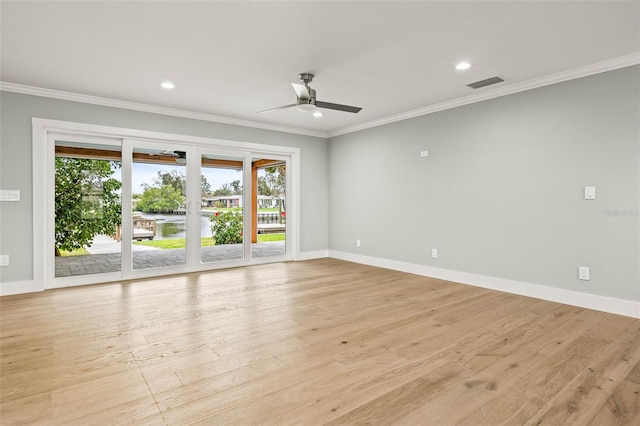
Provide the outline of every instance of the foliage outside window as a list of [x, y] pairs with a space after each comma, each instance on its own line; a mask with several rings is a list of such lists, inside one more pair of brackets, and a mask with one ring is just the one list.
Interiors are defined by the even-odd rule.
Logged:
[[88, 246], [96, 235], [101, 234], [112, 235], [120, 224], [121, 212], [120, 192], [121, 182], [113, 177], [114, 170], [120, 167], [120, 162], [111, 161], [58, 157], [55, 161], [55, 245], [56, 255], [60, 254], [59, 250], [72, 251]]
[[241, 209], [234, 209], [222, 212], [217, 212], [212, 216], [210, 217], [212, 233], [215, 245], [236, 244], [241, 244], [243, 240], [242, 229], [243, 231], [243, 218]]
[[[136, 205], [136, 209], [146, 213], [172, 213], [178, 210], [184, 206], [186, 201], [185, 192], [186, 182], [186, 178], [184, 174], [177, 170], [173, 170], [169, 172], [164, 172], [158, 171], [158, 175], [154, 180], [153, 185], [143, 184], [144, 191], [139, 197]], [[202, 184], [206, 183], [205, 179]]]

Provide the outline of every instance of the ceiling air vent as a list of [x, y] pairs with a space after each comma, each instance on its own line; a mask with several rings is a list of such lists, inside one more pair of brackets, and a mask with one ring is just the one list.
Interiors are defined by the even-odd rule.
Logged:
[[493, 77], [491, 78], [472, 83], [467, 85], [469, 87], [476, 89], [494, 84], [499, 83], [504, 81], [502, 78], [498, 77]]

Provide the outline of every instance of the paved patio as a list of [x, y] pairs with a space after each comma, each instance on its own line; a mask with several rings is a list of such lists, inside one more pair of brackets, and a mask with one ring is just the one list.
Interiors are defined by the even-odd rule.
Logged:
[[[113, 245], [109, 248], [99, 247], [97, 243], [92, 251], [94, 255], [55, 257], [55, 277], [61, 277], [121, 271], [122, 254], [114, 251]], [[133, 270], [182, 265], [185, 265], [185, 249], [169, 249], [165, 250], [153, 248], [140, 249], [144, 246], [133, 245]], [[202, 247], [202, 261], [205, 263], [242, 259], [242, 245], [229, 245], [227, 246]], [[285, 241], [277, 241], [252, 244], [252, 257], [281, 256], [285, 254]]]

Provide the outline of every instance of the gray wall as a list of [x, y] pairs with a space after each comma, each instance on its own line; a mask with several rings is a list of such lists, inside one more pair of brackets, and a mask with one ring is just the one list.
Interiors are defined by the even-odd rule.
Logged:
[[[638, 215], [640, 191], [640, 67], [634, 66], [423, 116], [329, 139], [329, 246], [331, 250], [395, 260], [640, 302], [640, 219]], [[591, 267], [591, 281], [577, 280], [578, 265]], [[597, 200], [583, 200], [584, 186], [597, 186]], [[439, 259], [431, 259], [431, 248], [439, 249]], [[430, 157], [420, 158], [419, 152], [428, 149]], [[355, 240], [360, 238], [362, 246], [357, 250]]]
[[[10, 93], [0, 91], [0, 189], [21, 189], [21, 203], [0, 203], [0, 254], [11, 254], [11, 267], [0, 269], [2, 283], [32, 279], [31, 155], [31, 117], [45, 118], [301, 148], [301, 251], [332, 250], [390, 259], [635, 301], [640, 301], [640, 219], [638, 215], [640, 192], [640, 67], [635, 66], [336, 137], [327, 141], [323, 139]], [[577, 281], [578, 265], [591, 267], [591, 282]], [[597, 201], [583, 200], [583, 187], [597, 185]], [[438, 247], [440, 259], [431, 260], [430, 249]], [[419, 156], [421, 150], [430, 150], [427, 159]], [[362, 248], [355, 249], [355, 239], [362, 240]]]
[[328, 200], [328, 144], [326, 139], [161, 115], [5, 92], [0, 92], [0, 189], [20, 189], [22, 202], [0, 202], [0, 253], [11, 255], [11, 266], [0, 268], [0, 281], [5, 282], [28, 280], [32, 279], [32, 179], [32, 138], [31, 121], [33, 117], [137, 129], [265, 144], [297, 147], [301, 149], [301, 232], [300, 239], [301, 251], [328, 250], [328, 217], [326, 208]]

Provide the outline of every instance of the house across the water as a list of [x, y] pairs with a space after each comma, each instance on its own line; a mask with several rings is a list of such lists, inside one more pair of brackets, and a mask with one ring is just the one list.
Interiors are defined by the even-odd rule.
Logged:
[[[237, 208], [242, 207], [242, 195], [228, 195], [226, 196], [216, 196], [203, 198], [203, 207], [216, 207]], [[258, 195], [258, 208], [276, 208], [281, 204], [285, 211], [285, 195], [275, 196]]]

